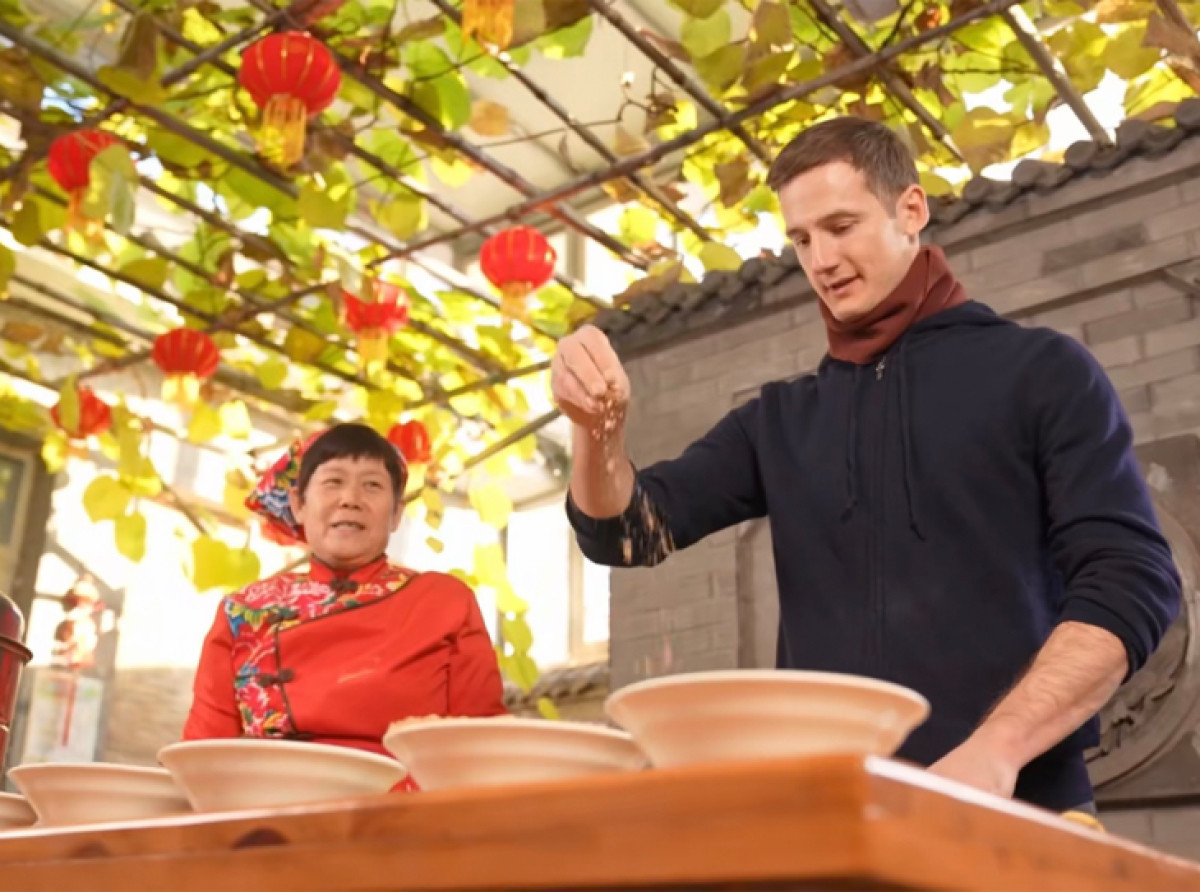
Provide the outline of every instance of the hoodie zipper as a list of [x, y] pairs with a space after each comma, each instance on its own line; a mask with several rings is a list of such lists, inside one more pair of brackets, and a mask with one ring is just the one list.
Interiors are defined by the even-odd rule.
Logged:
[[[871, 582], [869, 594], [869, 665], [875, 672], [883, 674], [883, 599], [884, 577], [883, 559], [884, 551], [885, 497], [884, 477], [887, 401], [886, 389], [880, 385], [875, 401], [877, 405], [874, 465], [874, 486], [871, 536], [872, 540]], [[875, 380], [882, 385], [885, 379], [888, 358], [885, 354], [875, 366]]]

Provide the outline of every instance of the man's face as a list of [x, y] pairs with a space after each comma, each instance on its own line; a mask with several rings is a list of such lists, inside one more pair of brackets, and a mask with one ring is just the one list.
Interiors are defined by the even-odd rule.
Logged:
[[909, 269], [919, 249], [919, 234], [929, 220], [926, 198], [919, 186], [909, 187], [897, 200], [894, 207], [887, 207], [870, 189], [865, 175], [848, 163], [839, 161], [806, 171], [779, 191], [781, 210], [788, 232], [807, 277], [834, 318], [841, 322], [853, 322], [868, 315], [895, 289]]
[[333, 568], [354, 570], [369, 563], [385, 552], [390, 535], [399, 527], [403, 505], [395, 498], [391, 479], [384, 464], [375, 458], [337, 458], [322, 463], [309, 480], [303, 496], [292, 493], [292, 507], [297, 520], [303, 525], [306, 539], [315, 557]]

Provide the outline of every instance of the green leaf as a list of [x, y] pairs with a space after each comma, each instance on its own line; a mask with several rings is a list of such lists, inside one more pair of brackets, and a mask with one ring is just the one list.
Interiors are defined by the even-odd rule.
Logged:
[[293, 327], [289, 329], [285, 338], [283, 348], [287, 356], [295, 362], [310, 363], [319, 358], [326, 348], [326, 341], [321, 337], [303, 329]]
[[144, 80], [135, 73], [126, 69], [117, 68], [110, 66], [102, 66], [96, 72], [96, 79], [114, 95], [123, 97], [140, 106], [153, 108], [162, 105], [168, 99], [168, 93], [158, 82], [156, 78]]
[[0, 295], [6, 294], [9, 282], [16, 269], [16, 257], [15, 253], [4, 245], [0, 245]]
[[75, 377], [71, 376], [64, 383], [59, 392], [58, 412], [60, 425], [65, 431], [73, 433], [78, 431], [80, 416], [80, 398]]
[[508, 524], [513, 508], [513, 503], [504, 488], [499, 483], [489, 482], [479, 486], [472, 486], [469, 490], [469, 501], [483, 523], [502, 531]]
[[251, 549], [233, 549], [221, 541], [208, 536], [200, 536], [192, 544], [191, 576], [194, 587], [201, 593], [215, 589], [230, 591], [239, 589], [257, 580], [260, 573], [259, 559]]
[[273, 354], [255, 365], [255, 374], [260, 383], [269, 390], [277, 390], [281, 389], [287, 377], [289, 369], [287, 362], [280, 357]]
[[452, 188], [457, 188], [465, 184], [475, 173], [475, 168], [456, 152], [440, 152], [431, 154], [431, 166], [434, 173], [441, 182]]
[[985, 107], [978, 107], [967, 112], [952, 132], [952, 137], [973, 172], [978, 173], [989, 165], [1007, 160], [1015, 133], [1012, 121], [1006, 117]]
[[1143, 77], [1127, 84], [1124, 100], [1125, 109], [1128, 116], [1136, 117], [1166, 103], [1175, 103], [1194, 95], [1188, 86], [1168, 69], [1163, 67], [1156, 67]]
[[1106, 44], [1103, 54], [1103, 59], [1105, 66], [1126, 81], [1133, 80], [1150, 70], [1158, 61], [1161, 55], [1158, 49], [1145, 47], [1143, 43], [1146, 33], [1146, 26], [1142, 24], [1135, 24], [1126, 27]]
[[707, 18], [725, 5], [726, 0], [669, 0], [670, 4], [690, 16], [703, 19]]
[[501, 634], [505, 643], [509, 645], [518, 653], [528, 653], [533, 643], [532, 632], [522, 614], [518, 614], [513, 617], [503, 616], [501, 620]]
[[622, 242], [632, 247], [639, 247], [656, 242], [659, 219], [654, 212], [646, 208], [638, 206], [632, 206], [625, 209], [622, 213], [618, 223], [619, 237]]
[[106, 520], [114, 520], [125, 514], [131, 498], [131, 492], [115, 478], [106, 474], [94, 479], [86, 489], [83, 495], [83, 504], [92, 522], [100, 522]]
[[285, 193], [238, 167], [232, 167], [213, 184], [217, 192], [230, 201], [230, 213], [237, 219], [248, 217], [260, 208], [268, 208], [275, 220], [294, 219], [298, 214], [296, 201]]
[[115, 542], [118, 552], [132, 562], [137, 563], [141, 562], [145, 555], [146, 548], [147, 522], [145, 516], [139, 512], [127, 515], [123, 515], [115, 519], [114, 530]]
[[779, 210], [778, 198], [775, 192], [764, 184], [759, 184], [751, 191], [741, 203], [741, 207], [746, 211], [753, 213], [774, 213]]
[[718, 94], [723, 94], [736, 83], [745, 68], [746, 50], [745, 46], [740, 44], [731, 44], [722, 47], [711, 55], [694, 60], [694, 68], [709, 89]]
[[921, 171], [919, 175], [920, 179], [920, 185], [928, 195], [937, 197], [946, 196], [953, 194], [953, 187], [951, 183], [942, 177], [934, 173], [927, 171]]
[[413, 76], [410, 86], [412, 100], [448, 130], [453, 130], [463, 126], [469, 121], [471, 113], [471, 98], [465, 80], [442, 50], [434, 44], [425, 42], [413, 42], [404, 47], [405, 64]]
[[27, 197], [15, 215], [11, 231], [15, 239], [25, 247], [32, 247], [38, 244], [44, 236], [46, 231], [43, 226], [39, 209], [39, 203]]
[[664, 141], [672, 139], [686, 132], [696, 129], [698, 122], [696, 106], [690, 100], [676, 100], [674, 110], [668, 121], [655, 128], [655, 133]]
[[722, 9], [705, 18], [686, 17], [681, 30], [681, 44], [694, 60], [702, 59], [729, 45], [731, 38], [731, 21], [728, 12]]
[[474, 561], [473, 574], [480, 584], [498, 588], [507, 583], [507, 570], [503, 551], [498, 543], [490, 543], [485, 545], [477, 545], [474, 550]]
[[185, 168], [195, 168], [206, 160], [212, 160], [212, 156], [205, 150], [191, 141], [165, 130], [155, 127], [147, 128], [145, 142], [163, 162]]
[[540, 38], [536, 44], [546, 58], [557, 59], [580, 57], [584, 55], [593, 31], [594, 16], [588, 15], [574, 24], [547, 34]]
[[217, 411], [206, 403], [197, 403], [188, 427], [188, 439], [194, 443], [205, 443], [211, 441], [221, 434], [222, 430], [221, 419]]
[[50, 474], [57, 474], [65, 467], [69, 446], [67, 435], [59, 430], [52, 430], [44, 439], [41, 452], [41, 457], [47, 469]]
[[108, 218], [113, 229], [122, 235], [126, 235], [134, 222], [135, 208], [135, 194], [138, 184], [138, 175], [128, 149], [123, 145], [112, 145], [98, 154], [92, 159], [89, 169], [89, 183], [82, 207], [83, 211], [88, 218], [100, 220]]
[[311, 228], [339, 230], [344, 227], [347, 216], [352, 211], [355, 197], [353, 191], [348, 184], [338, 184], [324, 191], [311, 178], [302, 185], [298, 201], [298, 208], [300, 216]]
[[306, 422], [315, 423], [326, 421], [333, 417], [338, 407], [337, 401], [325, 401], [319, 402], [310, 407], [302, 416]]
[[1009, 154], [1014, 158], [1020, 158], [1045, 147], [1049, 141], [1051, 135], [1049, 125], [1043, 122], [1030, 121], [1021, 124], [1016, 128]]
[[404, 139], [395, 130], [375, 129], [369, 133], [366, 139], [367, 149], [401, 174], [422, 182], [425, 181], [424, 170], [419, 158], [411, 143]]
[[793, 51], [789, 50], [770, 54], [755, 60], [748, 66], [742, 83], [749, 94], [767, 87], [772, 86], [781, 82], [788, 70], [794, 57]]
[[786, 5], [772, 0], [763, 0], [754, 11], [752, 26], [755, 43], [764, 46], [784, 47], [793, 43], [790, 19]]
[[170, 267], [168, 261], [160, 256], [138, 258], [120, 267], [119, 272], [140, 284], [156, 290], [163, 290], [170, 272]]
[[732, 248], [714, 241], [705, 243], [700, 249], [698, 258], [707, 271], [724, 270], [738, 270], [743, 263], [741, 256]]
[[[452, 22], [447, 21], [444, 34], [446, 46], [453, 58], [464, 62], [468, 69], [482, 76], [497, 80], [502, 80], [510, 76], [508, 69], [471, 39], [464, 40], [460, 27]], [[529, 60], [529, 47], [510, 48], [509, 53], [511, 59], [518, 65], [523, 65]]]
[[410, 194], [403, 196], [395, 196], [383, 201], [371, 201], [371, 211], [377, 222], [402, 241], [410, 239], [428, 225], [428, 213], [425, 198]]

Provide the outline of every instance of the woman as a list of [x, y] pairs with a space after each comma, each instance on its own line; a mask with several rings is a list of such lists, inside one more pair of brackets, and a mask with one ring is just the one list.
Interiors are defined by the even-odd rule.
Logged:
[[505, 713], [497, 660], [472, 591], [456, 578], [438, 573], [417, 573], [391, 564], [384, 553], [390, 536], [400, 525], [407, 471], [399, 451], [371, 428], [357, 424], [340, 424], [288, 452], [267, 474], [247, 503], [276, 530], [308, 545], [311, 560], [308, 572], [275, 575], [224, 599], [203, 647], [184, 739], [251, 737], [322, 742], [384, 753], [381, 740], [390, 722], [431, 715], [490, 716]]

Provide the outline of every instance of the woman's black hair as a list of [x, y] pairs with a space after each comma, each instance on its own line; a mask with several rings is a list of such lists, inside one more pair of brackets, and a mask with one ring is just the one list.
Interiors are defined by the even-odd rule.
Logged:
[[396, 447], [371, 427], [358, 423], [342, 423], [332, 427], [315, 439], [304, 453], [301, 462], [297, 485], [299, 495], [302, 500], [308, 484], [316, 470], [323, 464], [334, 459], [347, 458], [359, 459], [370, 458], [377, 459], [383, 463], [391, 480], [396, 501], [402, 497], [407, 477], [407, 470]]

